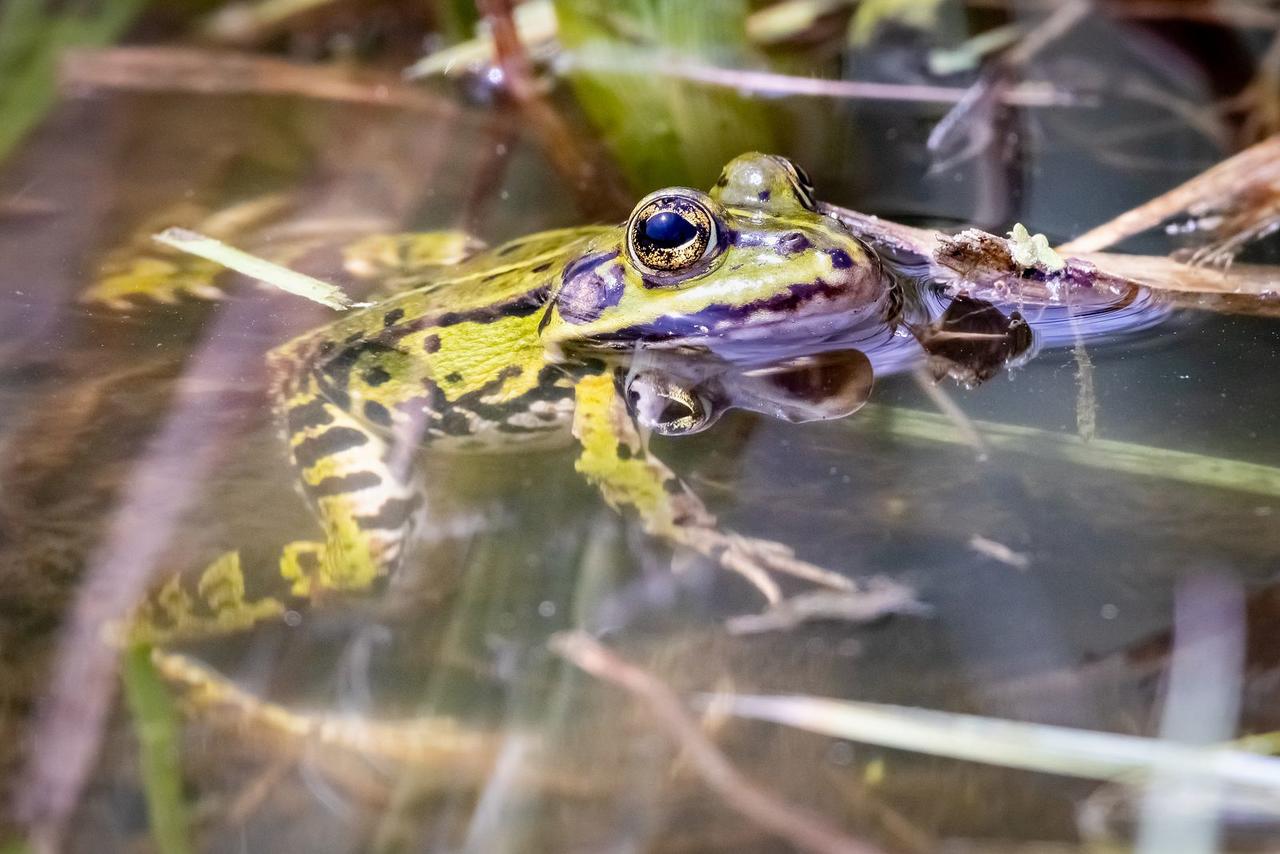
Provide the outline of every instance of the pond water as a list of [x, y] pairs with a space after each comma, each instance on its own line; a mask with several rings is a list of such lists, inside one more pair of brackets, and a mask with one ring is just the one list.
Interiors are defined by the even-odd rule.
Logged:
[[[556, 631], [585, 628], [683, 693], [726, 691], [849, 698], [1152, 736], [1160, 731], [1165, 645], [1176, 603], [1207, 589], [1247, 598], [1248, 661], [1238, 678], [1239, 724], [1216, 737], [1277, 729], [1273, 612], [1267, 609], [1280, 551], [1280, 322], [1273, 317], [1169, 307], [1156, 300], [1082, 321], [1088, 370], [1059, 317], [1022, 307], [1038, 342], [1033, 354], [975, 387], [920, 382], [917, 355], [879, 359], [869, 405], [846, 418], [798, 425], [737, 408], [697, 435], [653, 437], [651, 447], [731, 530], [789, 545], [805, 560], [851, 577], [883, 575], [911, 586], [927, 608], [862, 625], [828, 619], [750, 635], [728, 631], [726, 620], [762, 609], [760, 595], [740, 578], [647, 536], [636, 519], [613, 512], [575, 472], [573, 450], [426, 459], [435, 539], [413, 565], [368, 596], [323, 598], [242, 632], [185, 644], [180, 649], [256, 696], [294, 711], [344, 715], [361, 722], [448, 717], [473, 740], [473, 751], [416, 750], [408, 742], [360, 750], [287, 735], [233, 711], [192, 709], [181, 722], [182, 791], [198, 851], [788, 851], [710, 792], [640, 702], [564, 664], [545, 645]], [[3, 503], [0, 513], [0, 652], [4, 771], [14, 797], [30, 796], [29, 752], [76, 760], [67, 744], [29, 739], [40, 698], [56, 694], [55, 651], [68, 649], [70, 615], [133, 600], [142, 585], [176, 571], [192, 576], [225, 552], [239, 550], [251, 595], [280, 594], [274, 563], [283, 543], [316, 535], [270, 412], [265, 352], [328, 319], [326, 309], [237, 281], [226, 301], [113, 309], [77, 301], [111, 248], [197, 204], [208, 209], [265, 193], [289, 193], [289, 227], [361, 231], [468, 227], [489, 243], [593, 218], [518, 111], [443, 93], [418, 111], [240, 96], [105, 93], [65, 102], [0, 172], [0, 427]], [[821, 200], [871, 213], [946, 227], [972, 222], [1001, 232], [1019, 220], [1055, 238], [1073, 235], [1201, 171], [1225, 153], [1185, 123], [1149, 131], [1142, 160], [1123, 160], [1093, 135], [1144, 121], [1130, 100], [1013, 114], [1014, 162], [976, 157], [929, 174], [925, 141], [942, 108], [799, 99], [765, 104], [789, 122], [774, 144], [809, 169]], [[707, 729], [741, 771], [777, 794], [891, 850], [1073, 850], [1099, 841], [1082, 818], [1113, 790], [1088, 781], [926, 757], [748, 722], [711, 719]], [[150, 850], [144, 776], [130, 713], [85, 669], [82, 730], [102, 695], [105, 733], [65, 841], [68, 851]], [[1063, 49], [1104, 64], [1129, 62], [1127, 34], [1103, 28]], [[1246, 485], [1187, 473], [1217, 459], [1269, 467]], [[988, 443], [984, 452], [967, 442], [964, 424], [939, 410], [938, 389]], [[1193, 68], [1164, 69], [1180, 87], [1211, 95]], [[312, 257], [310, 272], [340, 280], [336, 255]], [[1164, 253], [1173, 246], [1159, 234], [1126, 248]], [[1276, 264], [1275, 246], [1263, 243], [1247, 260]], [[1081, 445], [1077, 433], [1091, 417], [1096, 439]]]

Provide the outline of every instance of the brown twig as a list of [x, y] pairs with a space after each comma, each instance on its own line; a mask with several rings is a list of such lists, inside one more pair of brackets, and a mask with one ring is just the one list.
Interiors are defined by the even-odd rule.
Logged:
[[511, 0], [476, 0], [477, 9], [489, 24], [498, 65], [502, 72], [508, 93], [518, 101], [525, 101], [535, 97], [537, 93], [530, 60], [520, 40], [514, 20]]
[[742, 775], [706, 738], [670, 688], [651, 674], [617, 656], [584, 632], [577, 631], [555, 635], [549, 643], [553, 651], [591, 675], [620, 687], [645, 704], [665, 731], [679, 744], [684, 756], [708, 786], [732, 808], [748, 819], [802, 849], [833, 854], [870, 854], [879, 850], [870, 844], [846, 836], [822, 818], [776, 797]]
[[1218, 202], [1236, 196], [1242, 187], [1273, 183], [1280, 191], [1280, 134], [1254, 145], [1156, 198], [1120, 215], [1060, 246], [1059, 251], [1077, 253], [1101, 250], [1155, 226], [1198, 205]]
[[[807, 96], [867, 100], [951, 104], [961, 101], [968, 92], [968, 88], [933, 85], [885, 83], [870, 81], [832, 80], [745, 69], [734, 69], [676, 60], [660, 62], [647, 58], [640, 62], [630, 62], [610, 56], [606, 62], [576, 56], [572, 61], [572, 68], [590, 71], [627, 72], [649, 72], [705, 84], [758, 94]], [[1003, 103], [1025, 107], [1050, 107], [1091, 106], [1090, 101], [1075, 94], [1060, 91], [1050, 83], [1031, 82], [1011, 87], [1001, 95]]]
[[907, 226], [825, 203], [820, 207], [889, 259], [928, 266], [929, 274], [945, 281], [988, 287], [1001, 279], [1013, 283], [1019, 291], [1034, 294], [1053, 281], [1118, 295], [1134, 287], [1200, 296], [1273, 297], [1280, 293], [1280, 268], [1255, 265], [1235, 265], [1228, 271], [1196, 267], [1163, 256], [1131, 255], [1100, 252], [1076, 252], [1066, 259], [1065, 269], [1044, 281], [1024, 279], [1021, 271], [1012, 261], [1005, 239], [971, 228], [957, 235]]
[[335, 68], [299, 64], [278, 59], [232, 52], [168, 47], [120, 47], [111, 49], [72, 51], [63, 56], [58, 77], [63, 88], [81, 91], [116, 89], [139, 91], [190, 92], [200, 94], [256, 94], [296, 96], [320, 100], [383, 106], [419, 111], [451, 113], [457, 109], [444, 100], [407, 85], [395, 77], [371, 72], [353, 73]]
[[[1110, 0], [1097, 4], [1098, 11], [1107, 16], [1121, 19], [1190, 21], [1264, 29], [1280, 28], [1280, 12], [1260, 4], [1248, 2], [1229, 2], [1199, 3], [1182, 0]], [[1018, 0], [1018, 9], [1051, 11], [1057, 4], [1056, 0]], [[1010, 0], [967, 0], [967, 5], [978, 8], [1008, 9], [1012, 5]]]

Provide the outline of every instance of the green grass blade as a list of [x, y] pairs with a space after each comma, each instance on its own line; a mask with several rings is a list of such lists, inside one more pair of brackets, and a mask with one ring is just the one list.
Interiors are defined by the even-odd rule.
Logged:
[[183, 795], [179, 747], [180, 721], [170, 691], [152, 665], [150, 648], [144, 644], [129, 648], [124, 657], [122, 675], [126, 702], [131, 713], [139, 746], [141, 772], [153, 839], [160, 854], [188, 854], [191, 850], [187, 806]]

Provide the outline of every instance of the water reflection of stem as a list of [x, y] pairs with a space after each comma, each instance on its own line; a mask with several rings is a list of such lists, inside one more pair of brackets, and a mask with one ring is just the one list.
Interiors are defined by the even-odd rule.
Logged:
[[645, 704], [661, 726], [680, 746], [686, 759], [710, 788], [723, 798], [727, 805], [765, 829], [804, 850], [845, 854], [870, 854], [878, 850], [868, 843], [848, 837], [822, 818], [776, 797], [743, 776], [703, 734], [672, 689], [653, 675], [617, 656], [584, 632], [576, 631], [554, 636], [550, 642], [552, 650], [587, 673], [621, 688]]
[[952, 422], [959, 434], [975, 451], [979, 460], [986, 460], [989, 455], [989, 450], [970, 419], [945, 390], [921, 368], [913, 372], [913, 377], [917, 384], [945, 416]]

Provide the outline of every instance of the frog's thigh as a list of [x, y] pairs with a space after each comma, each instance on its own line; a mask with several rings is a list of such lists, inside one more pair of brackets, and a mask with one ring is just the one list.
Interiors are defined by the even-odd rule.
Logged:
[[396, 279], [427, 271], [431, 268], [458, 263], [484, 247], [482, 241], [463, 231], [449, 230], [430, 232], [409, 232], [370, 235], [346, 246], [343, 250], [344, 265], [348, 272], [361, 278], [382, 280], [393, 286]]
[[273, 194], [249, 199], [210, 214], [204, 214], [190, 207], [173, 208], [144, 224], [136, 235], [110, 251], [100, 266], [96, 280], [81, 296], [83, 302], [124, 310], [140, 302], [176, 303], [184, 299], [217, 299], [225, 295], [217, 280], [226, 273], [221, 265], [156, 243], [151, 236], [167, 227], [182, 226], [222, 241], [233, 241], [282, 214], [289, 202], [285, 196]]
[[324, 543], [296, 542], [285, 546], [280, 570], [296, 595], [310, 595], [324, 589], [361, 589], [394, 569], [425, 514], [425, 492], [413, 469], [413, 453], [399, 453], [381, 434], [315, 392], [309, 379], [298, 389], [282, 396], [281, 411], [290, 451], [303, 490], [316, 511], [326, 536]]
[[616, 508], [633, 508], [651, 534], [674, 539], [681, 526], [711, 526], [715, 521], [699, 500], [663, 462], [647, 453], [623, 401], [616, 391], [612, 373], [583, 378], [575, 388], [574, 434], [581, 444], [581, 453], [576, 464], [577, 470], [599, 487], [606, 500]]
[[583, 378], [576, 387], [574, 433], [581, 445], [577, 470], [597, 485], [609, 503], [618, 509], [631, 508], [637, 512], [648, 532], [699, 552], [752, 582], [769, 601], [778, 602], [782, 595], [770, 573], [789, 575], [830, 588], [845, 590], [852, 588], [848, 578], [797, 559], [788, 547], [772, 541], [748, 538], [720, 528], [701, 502], [665, 464], [645, 451], [640, 437], [610, 374]]

